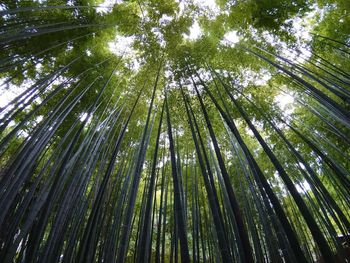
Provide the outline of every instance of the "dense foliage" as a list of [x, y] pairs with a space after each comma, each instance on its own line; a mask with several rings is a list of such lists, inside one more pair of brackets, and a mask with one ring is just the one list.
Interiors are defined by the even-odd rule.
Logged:
[[131, 0], [127, 1], [75, 0], [5, 0], [0, 6], [0, 262], [350, 262], [350, 256], [350, 105], [350, 2], [346, 0], [237, 0]]

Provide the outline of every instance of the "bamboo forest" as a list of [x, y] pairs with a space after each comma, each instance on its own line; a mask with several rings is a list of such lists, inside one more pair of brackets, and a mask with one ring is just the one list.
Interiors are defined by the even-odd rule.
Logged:
[[0, 263], [49, 263], [196, 262], [220, 263], [247, 262], [317, 262], [321, 263], [350, 262], [350, 0], [1, 0], [0, 5]]

